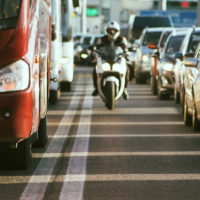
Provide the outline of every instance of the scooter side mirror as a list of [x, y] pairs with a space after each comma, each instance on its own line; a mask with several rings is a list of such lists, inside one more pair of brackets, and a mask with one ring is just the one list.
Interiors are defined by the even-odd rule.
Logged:
[[90, 45], [88, 46], [88, 50], [93, 51], [97, 50], [96, 49], [96, 47], [91, 45]]

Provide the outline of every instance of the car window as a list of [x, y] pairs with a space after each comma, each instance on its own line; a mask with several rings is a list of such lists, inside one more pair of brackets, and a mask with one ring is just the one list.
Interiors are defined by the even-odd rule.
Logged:
[[144, 37], [142, 45], [145, 46], [146, 46], [150, 43], [153, 43], [157, 45], [158, 42], [162, 32], [146, 32], [145, 36]]
[[191, 36], [188, 47], [187, 52], [192, 53], [194, 53], [195, 52], [198, 45], [200, 41], [200, 32], [198, 33], [193, 33]]
[[133, 38], [136, 39], [138, 39], [140, 36], [144, 28], [149, 27], [171, 27], [171, 23], [169, 18], [168, 17], [152, 16], [136, 16], [134, 21], [133, 21], [131, 33]]
[[0, 0], [0, 30], [12, 29], [13, 28], [16, 26], [17, 21], [20, 9], [21, 1], [22, 0]]
[[169, 40], [166, 47], [165, 54], [169, 54], [170, 55], [174, 54], [174, 53], [179, 51], [181, 45], [184, 38], [184, 36], [172, 36]]
[[89, 45], [90, 43], [91, 37], [85, 37], [83, 41], [83, 45]]
[[196, 57], [199, 61], [200, 59], [200, 47], [199, 45], [196, 53]]
[[163, 35], [163, 36], [161, 40], [160, 47], [163, 48], [164, 48], [164, 46], [171, 32], [165, 32]]
[[5, 19], [16, 17], [17, 17], [19, 12], [21, 0], [0, 0], [0, 20]]

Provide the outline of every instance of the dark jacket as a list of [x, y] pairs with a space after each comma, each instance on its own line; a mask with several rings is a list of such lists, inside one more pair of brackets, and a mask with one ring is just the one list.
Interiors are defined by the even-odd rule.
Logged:
[[[120, 36], [114, 41], [114, 45], [116, 46], [120, 46], [126, 53], [128, 50], [128, 43], [125, 37], [121, 36]], [[112, 42], [108, 39], [107, 35], [105, 35], [101, 37], [97, 43], [96, 47], [99, 48], [103, 47], [104, 46], [110, 45]]]

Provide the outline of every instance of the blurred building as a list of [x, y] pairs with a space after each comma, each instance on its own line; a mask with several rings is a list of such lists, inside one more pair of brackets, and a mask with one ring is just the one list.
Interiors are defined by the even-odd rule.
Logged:
[[[80, 0], [80, 6], [82, 6], [82, 1], [86, 1], [86, 13], [87, 17], [86, 24], [86, 28], [87, 32], [93, 33], [97, 33], [104, 32], [104, 27], [107, 22], [111, 20], [115, 20], [120, 23], [123, 34], [126, 35], [128, 24], [129, 19], [130, 15], [134, 14], [135, 15], [139, 14], [143, 10], [157, 10], [161, 9], [161, 5], [162, 1], [166, 1], [166, 10], [191, 11], [197, 11], [198, 3], [200, 0]], [[81, 21], [79, 18], [75, 24], [80, 27], [83, 26]], [[79, 12], [80, 18], [82, 13]], [[81, 28], [75, 28], [80, 30]], [[81, 12], [81, 7], [79, 11]]]

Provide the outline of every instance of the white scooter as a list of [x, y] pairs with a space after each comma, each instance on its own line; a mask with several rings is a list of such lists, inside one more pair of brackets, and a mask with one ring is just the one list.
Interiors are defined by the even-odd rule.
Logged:
[[97, 54], [97, 63], [96, 67], [97, 79], [97, 88], [100, 96], [104, 102], [107, 108], [111, 110], [114, 109], [115, 105], [117, 101], [122, 95], [124, 91], [126, 79], [126, 73], [127, 71], [125, 54], [123, 52], [122, 48], [118, 46], [114, 46], [110, 45], [110, 46], [101, 47], [99, 50], [95, 50]]

